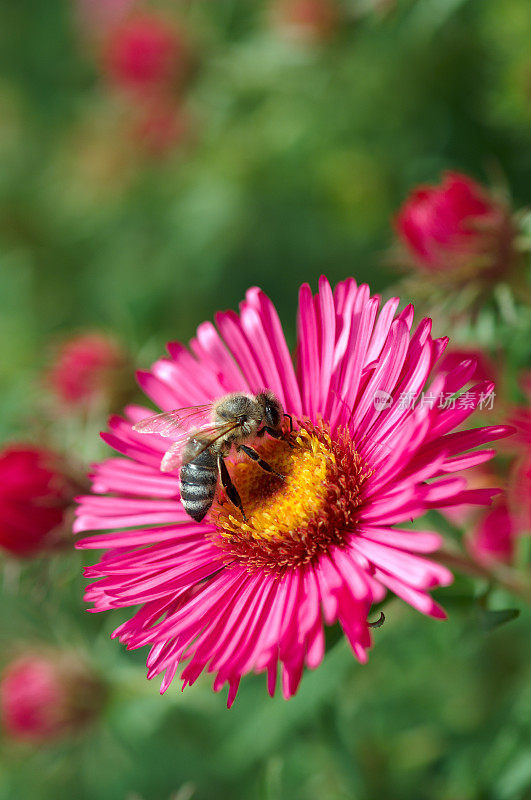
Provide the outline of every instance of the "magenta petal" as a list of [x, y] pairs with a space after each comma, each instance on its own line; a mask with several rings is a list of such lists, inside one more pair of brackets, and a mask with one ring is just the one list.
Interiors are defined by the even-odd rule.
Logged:
[[287, 404], [282, 377], [282, 365], [277, 364], [276, 359], [263, 326], [259, 313], [251, 305], [243, 304], [241, 315], [242, 327], [246, 334], [249, 347], [254, 354], [255, 360], [260, 363], [261, 371], [263, 376], [262, 386], [271, 389], [279, 399], [284, 408]]
[[379, 569], [375, 569], [375, 577], [379, 580], [398, 596], [410, 605], [422, 613], [435, 618], [446, 619], [446, 614], [442, 608], [426, 593], [413, 588], [396, 578]]
[[265, 386], [260, 364], [257, 360], [250, 347], [246, 337], [242, 330], [239, 318], [234, 312], [225, 312], [216, 314], [216, 323], [225, 341], [230, 349], [242, 372], [252, 392], [258, 392]]
[[443, 540], [440, 534], [433, 532], [402, 530], [394, 528], [385, 528], [369, 527], [367, 526], [360, 529], [360, 534], [365, 538], [402, 550], [410, 550], [414, 552], [430, 553], [440, 548]]
[[208, 321], [200, 325], [197, 330], [197, 339], [191, 341], [191, 348], [202, 363], [208, 365], [213, 373], [217, 373], [225, 392], [240, 391], [247, 392], [249, 388], [235, 360], [219, 335], [214, 325]]
[[272, 350], [283, 387], [283, 393], [286, 409], [296, 415], [302, 414], [302, 402], [291, 355], [288, 348], [277, 312], [273, 304], [267, 296], [258, 288], [253, 288], [248, 291], [246, 296], [247, 302], [259, 312], [264, 331]]
[[352, 543], [352, 547], [356, 549], [364, 555], [376, 566], [392, 574], [399, 575], [401, 579], [417, 589], [426, 589], [449, 584], [454, 580], [452, 574], [444, 567], [428, 560], [380, 543], [360, 537]]
[[319, 343], [316, 316], [312, 293], [308, 284], [303, 284], [300, 289], [299, 297], [298, 330], [298, 348], [299, 369], [298, 378], [303, 400], [303, 406], [310, 419], [315, 420], [319, 402], [318, 389], [320, 381]]

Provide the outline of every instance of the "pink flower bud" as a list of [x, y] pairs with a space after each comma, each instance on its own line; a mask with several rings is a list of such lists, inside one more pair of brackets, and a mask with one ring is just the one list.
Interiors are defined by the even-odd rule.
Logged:
[[46, 450], [27, 444], [11, 444], [0, 450], [0, 546], [14, 555], [25, 557], [32, 556], [56, 543], [57, 533], [64, 520], [65, 512], [72, 499], [72, 488], [68, 479], [63, 475], [58, 466], [59, 459], [56, 455]]
[[516, 529], [515, 520], [506, 503], [502, 500], [496, 503], [493, 508], [483, 514], [476, 525], [468, 542], [468, 548], [472, 555], [480, 562], [486, 564], [498, 562], [510, 563], [514, 556]]
[[48, 380], [55, 394], [65, 406], [81, 407], [110, 398], [119, 387], [127, 361], [127, 356], [115, 340], [102, 333], [92, 332], [75, 336], [63, 343], [48, 373]]
[[411, 193], [395, 219], [395, 230], [406, 252], [406, 259], [410, 266], [429, 273], [462, 273], [463, 277], [483, 272], [491, 274], [504, 271], [510, 267], [514, 256], [513, 248], [514, 230], [508, 209], [485, 189], [467, 176], [456, 172], [446, 172], [440, 186], [420, 186]]
[[181, 84], [188, 69], [188, 49], [181, 32], [165, 19], [152, 14], [145, 13], [130, 17], [115, 29], [108, 38], [104, 54], [104, 67], [110, 82], [120, 88], [143, 94], [149, 94], [155, 91], [165, 90]]
[[106, 694], [104, 686], [77, 657], [68, 653], [49, 651], [29, 651], [10, 662], [4, 671], [0, 683], [0, 710], [3, 729], [10, 738], [36, 743], [59, 738], [82, 727], [100, 712]]

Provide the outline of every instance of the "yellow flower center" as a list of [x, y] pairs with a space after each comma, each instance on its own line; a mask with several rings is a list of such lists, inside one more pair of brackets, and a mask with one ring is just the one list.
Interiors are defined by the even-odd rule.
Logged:
[[256, 445], [261, 457], [276, 471], [283, 475], [284, 480], [261, 469], [258, 464], [247, 457], [229, 467], [232, 479], [239, 493], [246, 518], [224, 497], [220, 497], [211, 510], [211, 519], [217, 529], [212, 539], [235, 560], [245, 563], [249, 568], [258, 567], [278, 571], [285, 567], [306, 563], [334, 544], [342, 544], [346, 533], [354, 531], [362, 498], [361, 489], [370, 472], [364, 465], [348, 435], [344, 432], [332, 439], [326, 427], [306, 424], [292, 437], [291, 448], [287, 441], [267, 439]]
[[292, 449], [286, 442], [273, 440], [265, 441], [260, 449], [260, 456], [278, 472], [284, 476], [284, 480], [263, 471], [256, 462], [247, 459], [234, 465], [231, 471], [233, 481], [239, 492], [247, 520], [245, 523], [240, 513], [228, 501], [220, 505], [216, 521], [223, 536], [244, 532], [256, 539], [283, 539], [294, 530], [307, 524], [320, 510], [326, 499], [326, 480], [329, 468], [336, 461], [330, 448], [304, 430], [298, 433]]

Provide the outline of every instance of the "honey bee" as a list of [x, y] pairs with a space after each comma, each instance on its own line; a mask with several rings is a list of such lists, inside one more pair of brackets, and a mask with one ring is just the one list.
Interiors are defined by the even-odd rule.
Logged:
[[241, 393], [228, 394], [213, 402], [205, 405], [178, 409], [146, 418], [134, 425], [134, 431], [176, 438], [161, 460], [161, 471], [168, 472], [179, 469], [181, 501], [187, 514], [198, 523], [203, 519], [211, 507], [214, 500], [219, 478], [228, 499], [246, 519], [240, 496], [232, 481], [224, 460], [229, 454], [233, 446], [256, 462], [261, 469], [282, 479], [286, 477], [275, 470], [248, 442], [265, 434], [277, 439], [286, 439], [282, 426], [284, 416], [290, 419], [290, 433], [293, 429], [291, 416], [284, 413], [281, 403], [271, 391], [265, 390], [253, 396]]

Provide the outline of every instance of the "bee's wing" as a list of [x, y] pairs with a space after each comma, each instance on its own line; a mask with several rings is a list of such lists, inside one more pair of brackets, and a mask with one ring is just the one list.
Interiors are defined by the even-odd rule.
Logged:
[[[166, 472], [177, 470], [190, 460], [194, 460], [219, 439], [231, 432], [240, 426], [240, 422], [234, 418], [222, 424], [206, 424], [191, 431], [181, 431], [180, 435], [166, 452], [161, 462], [161, 471]], [[201, 447], [192, 451], [190, 457], [186, 458], [183, 457], [183, 448], [189, 440], [191, 435], [200, 435], [200, 439], [202, 443]]]
[[171, 472], [180, 469], [183, 464], [182, 452], [185, 445], [189, 438], [189, 432], [183, 432], [164, 454], [160, 466], [160, 470], [163, 472]]
[[169, 438], [178, 433], [184, 434], [185, 440], [188, 436], [188, 432], [193, 424], [201, 422], [206, 425], [212, 410], [212, 403], [208, 404], [176, 409], [171, 411], [150, 416], [141, 420], [133, 426], [133, 430], [139, 433], [148, 434], [157, 434], [165, 438]]

